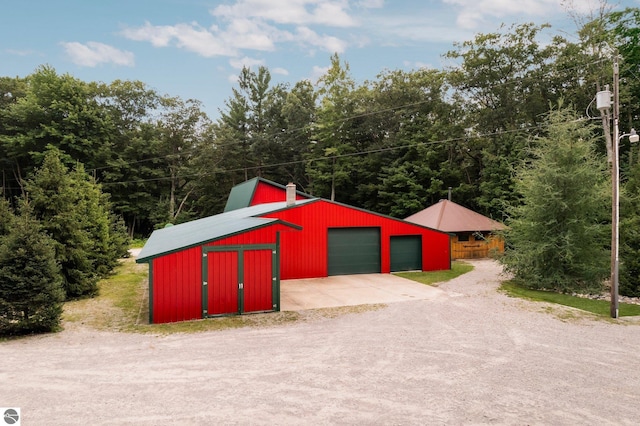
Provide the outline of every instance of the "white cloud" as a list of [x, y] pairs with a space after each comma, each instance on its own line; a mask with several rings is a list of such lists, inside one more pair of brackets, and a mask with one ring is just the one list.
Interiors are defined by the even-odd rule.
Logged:
[[299, 27], [296, 31], [296, 40], [300, 43], [309, 45], [320, 48], [330, 53], [342, 53], [346, 50], [347, 44], [346, 42], [334, 36], [320, 35], [306, 27]]
[[314, 66], [312, 70], [312, 73], [310, 79], [313, 82], [315, 82], [321, 77], [327, 73], [330, 67], [324, 67]]
[[239, 49], [248, 49], [264, 51], [271, 51], [275, 49], [275, 41], [281, 39], [287, 39], [288, 35], [285, 31], [281, 31], [259, 21], [254, 21], [240, 18], [231, 21], [224, 32], [221, 32], [221, 38], [225, 40], [227, 44], [232, 45]]
[[88, 42], [84, 44], [77, 42], [64, 42], [61, 43], [72, 62], [80, 66], [95, 67], [100, 64], [107, 63], [112, 63], [117, 65], [130, 66], [134, 66], [134, 54], [99, 42]]
[[[276, 51], [284, 44], [294, 43], [307, 50], [306, 54], [312, 55], [316, 49], [332, 53], [343, 53], [350, 44], [336, 32], [346, 28], [352, 28], [359, 25], [357, 19], [352, 16], [350, 3], [362, 8], [374, 8], [382, 6], [383, 0], [280, 0], [276, 2], [272, 0], [236, 0], [229, 4], [220, 5], [210, 10], [213, 21], [206, 27], [196, 23], [179, 23], [172, 25], [153, 25], [147, 21], [143, 26], [124, 29], [121, 34], [128, 39], [148, 42], [157, 47], [173, 46], [194, 52], [204, 57], [227, 56], [234, 58], [241, 57], [246, 50], [263, 51]], [[350, 35], [350, 39], [362, 43], [362, 37]]]
[[276, 2], [272, 0], [239, 0], [232, 5], [221, 5], [209, 11], [213, 16], [231, 20], [239, 18], [256, 19], [273, 22], [277, 24], [306, 25], [318, 24], [336, 27], [349, 27], [356, 26], [357, 22], [349, 13], [349, 2], [345, 0], [280, 0]]
[[320, 24], [328, 26], [345, 27], [351, 27], [357, 25], [355, 20], [346, 12], [346, 2], [319, 2], [313, 14], [314, 18], [310, 23], [315, 24]]
[[445, 43], [449, 44], [453, 41], [463, 40], [473, 36], [473, 32], [461, 30], [450, 23], [455, 17], [442, 11], [426, 17], [421, 14], [411, 15], [393, 15], [372, 17], [367, 23], [369, 33], [376, 35], [380, 44], [387, 46], [391, 46], [408, 42], [406, 41], [421, 43]]
[[181, 23], [173, 26], [155, 26], [146, 21], [144, 26], [136, 28], [126, 28], [120, 33], [127, 38], [136, 41], [147, 41], [156, 47], [165, 47], [174, 42], [176, 46], [196, 53], [202, 56], [207, 57], [230, 55], [236, 55], [236, 50], [228, 45], [223, 38], [206, 29], [203, 28], [196, 23], [188, 24]]
[[12, 55], [19, 56], [29, 56], [35, 54], [36, 52], [32, 50], [20, 50], [10, 49], [6, 49], [5, 52]]
[[556, 13], [561, 10], [561, 0], [452, 0], [443, 0], [444, 3], [452, 5], [457, 8], [457, 25], [465, 29], [473, 29], [478, 27], [489, 17], [500, 18], [511, 15], [517, 15], [534, 16], [539, 17]]
[[[561, 5], [563, 9], [572, 11], [580, 15], [589, 16], [594, 13], [598, 11], [601, 5], [602, 1], [600, 0], [559, 0], [559, 4]], [[609, 7], [615, 8], [617, 2], [609, 2]]]
[[359, 6], [363, 8], [382, 8], [384, 5], [384, 0], [360, 0], [358, 3]]
[[169, 26], [153, 26], [147, 21], [143, 27], [135, 28], [126, 28], [120, 33], [126, 37], [126, 38], [137, 41], [150, 41], [154, 47], [164, 47], [168, 46], [171, 40], [176, 34], [176, 28]]
[[287, 69], [279, 67], [275, 67], [270, 71], [274, 74], [283, 75], [283, 76], [287, 76], [289, 75], [289, 71]]
[[242, 69], [244, 67], [253, 68], [251, 67], [257, 66], [264, 65], [264, 61], [259, 59], [255, 59], [247, 57], [241, 58], [234, 58], [229, 61], [230, 65], [234, 68], [238, 69]]

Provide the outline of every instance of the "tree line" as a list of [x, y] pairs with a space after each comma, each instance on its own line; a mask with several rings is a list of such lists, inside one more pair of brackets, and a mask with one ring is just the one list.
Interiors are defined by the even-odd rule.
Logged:
[[[273, 84], [268, 68], [242, 69], [235, 87], [214, 121], [205, 114], [199, 101], [159, 94], [140, 81], [86, 82], [43, 65], [27, 77], [0, 77], [0, 165], [4, 198], [11, 199], [23, 193], [22, 182], [40, 165], [49, 146], [59, 149], [68, 168], [79, 162], [110, 197], [115, 212], [122, 217], [131, 236], [147, 236], [156, 227], [221, 212], [231, 186], [258, 175], [284, 184], [291, 180], [308, 193], [399, 217], [410, 215], [444, 197], [451, 186], [455, 201], [497, 219], [505, 219], [505, 203], [518, 198], [513, 189], [513, 166], [526, 158], [530, 139], [543, 133], [544, 114], [561, 99], [583, 114], [598, 91], [611, 82], [611, 52], [607, 46], [617, 46], [622, 57], [622, 128], [632, 128], [638, 109], [635, 99], [639, 83], [635, 71], [638, 61], [634, 29], [638, 20], [636, 9], [606, 14], [580, 28], [577, 42], [557, 36], [550, 38], [548, 25], [525, 24], [503, 29], [457, 44], [443, 56], [453, 64], [447, 69], [384, 70], [374, 80], [357, 83], [351, 76], [348, 62], [333, 54], [329, 70], [315, 82], [303, 80], [293, 84]], [[630, 146], [622, 147], [627, 168], [632, 158]], [[589, 112], [597, 119], [599, 112], [592, 106]]]
[[[455, 44], [443, 55], [452, 65], [443, 69], [383, 70], [371, 81], [356, 82], [350, 74], [349, 64], [333, 54], [330, 69], [315, 82], [303, 80], [293, 84], [272, 84], [269, 68], [242, 69], [232, 93], [214, 121], [205, 114], [200, 101], [160, 94], [141, 81], [85, 82], [44, 65], [25, 77], [0, 77], [0, 166], [6, 210], [25, 221], [31, 216], [40, 221], [44, 234], [51, 236], [59, 229], [36, 208], [36, 198], [45, 191], [42, 173], [65, 172], [75, 183], [69, 186], [95, 192], [95, 205], [109, 216], [104, 224], [119, 242], [122, 228], [129, 237], [146, 237], [156, 228], [222, 212], [231, 186], [258, 175], [283, 184], [291, 181], [308, 193], [396, 217], [406, 217], [440, 200], [451, 190], [455, 202], [498, 220], [510, 221], [527, 194], [518, 173], [541, 154], [536, 151], [550, 135], [550, 112], [562, 105], [562, 117], [590, 118], [589, 133], [594, 139], [594, 152], [606, 166], [606, 154], [610, 150], [603, 125], [609, 122], [593, 105], [594, 94], [612, 82], [612, 55], [620, 55], [621, 105], [620, 127], [626, 131], [637, 125], [640, 112], [640, 42], [640, 9], [632, 8], [613, 13], [602, 7], [598, 16], [580, 24], [574, 37], [551, 36], [549, 25], [522, 24], [475, 36], [472, 40]], [[622, 244], [625, 283], [620, 290], [638, 293], [640, 236], [635, 226], [640, 182], [639, 148], [624, 141], [620, 152], [623, 181]], [[58, 264], [62, 264], [61, 250], [58, 246]], [[67, 284], [66, 295], [74, 294]]]

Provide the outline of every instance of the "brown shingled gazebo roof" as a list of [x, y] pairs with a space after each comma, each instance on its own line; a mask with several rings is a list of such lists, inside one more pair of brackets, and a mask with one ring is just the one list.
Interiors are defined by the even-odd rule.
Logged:
[[476, 232], [501, 230], [505, 229], [505, 225], [448, 200], [439, 200], [441, 201], [417, 213], [406, 218], [406, 221], [439, 230], [452, 233], [463, 232]]

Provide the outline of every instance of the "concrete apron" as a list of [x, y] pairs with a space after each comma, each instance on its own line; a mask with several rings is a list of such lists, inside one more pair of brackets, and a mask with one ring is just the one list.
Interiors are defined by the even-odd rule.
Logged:
[[352, 275], [333, 276], [322, 278], [287, 280], [281, 281], [281, 311], [289, 311], [344, 306], [352, 306], [356, 305], [400, 302], [405, 301], [434, 299], [445, 294], [443, 290], [428, 285], [422, 284], [390, 274], [360, 274]]

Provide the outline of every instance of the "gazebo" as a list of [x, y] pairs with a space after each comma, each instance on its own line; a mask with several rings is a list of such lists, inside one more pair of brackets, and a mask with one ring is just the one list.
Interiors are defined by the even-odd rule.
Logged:
[[504, 224], [473, 211], [449, 200], [440, 200], [439, 202], [405, 219], [407, 221], [453, 234], [451, 241], [451, 251], [452, 259], [486, 258], [494, 252], [504, 252], [504, 240], [495, 233], [506, 228]]

